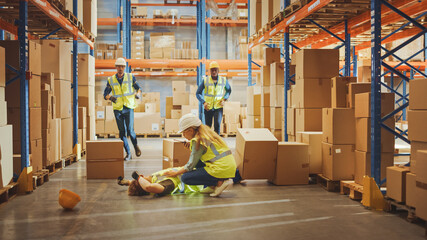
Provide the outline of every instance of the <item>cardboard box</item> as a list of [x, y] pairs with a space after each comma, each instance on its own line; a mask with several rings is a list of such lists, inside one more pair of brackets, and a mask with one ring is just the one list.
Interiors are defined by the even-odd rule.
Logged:
[[2, 114], [0, 116], [0, 127], [3, 126], [7, 125], [7, 102], [3, 100], [0, 100], [0, 111]]
[[409, 91], [411, 102], [410, 100], [409, 109], [412, 110], [427, 110], [427, 97], [425, 93], [426, 93], [427, 89], [427, 79], [414, 79], [410, 81], [410, 86]]
[[120, 140], [107, 140], [105, 141], [87, 141], [87, 146], [86, 159], [89, 160], [94, 160], [115, 159], [124, 159], [124, 153], [123, 142]]
[[271, 70], [270, 69], [270, 65], [266, 65], [261, 67], [261, 76], [262, 86], [266, 87], [269, 86], [270, 86], [270, 74]]
[[262, 1], [260, 0], [250, 0], [250, 14], [251, 18], [250, 25], [250, 35], [251, 35], [258, 32], [257, 31], [262, 27]]
[[295, 91], [293, 97], [296, 97], [292, 100], [297, 108], [329, 108], [331, 105], [331, 79], [322, 79], [298, 79], [295, 86], [294, 91]]
[[346, 106], [346, 96], [348, 89], [348, 84], [357, 82], [357, 81], [356, 77], [333, 77], [331, 83], [331, 104], [332, 108], [345, 108]]
[[266, 87], [262, 87], [261, 104], [262, 107], [269, 107], [270, 105], [270, 87], [268, 86]]
[[414, 207], [416, 206], [417, 199], [416, 186], [416, 176], [414, 173], [408, 172], [406, 174], [406, 197], [405, 195], [406, 204], [407, 206]]
[[416, 173], [417, 171], [416, 181], [425, 184], [427, 184], [427, 150], [418, 150], [417, 154]]
[[329, 79], [333, 77], [339, 76], [339, 49], [303, 49], [296, 52], [295, 56], [296, 66], [296, 80], [302, 79], [317, 78], [322, 78]]
[[301, 142], [304, 143], [308, 144], [308, 148], [309, 166], [309, 173], [312, 174], [317, 174], [322, 173], [322, 132], [300, 132], [301, 138]]
[[52, 133], [51, 139], [53, 139], [53, 142], [51, 143], [52, 151], [53, 149], [52, 158], [52, 163], [60, 159], [61, 158], [62, 148], [62, 144], [61, 139], [62, 141], [61, 126], [61, 119], [60, 119], [57, 118], [52, 120], [51, 129], [51, 135]]
[[104, 134], [105, 132], [105, 120], [103, 119], [101, 120], [96, 120], [96, 131], [95, 129], [96, 133], [97, 134]]
[[72, 135], [73, 127], [73, 123], [72, 118], [64, 118], [66, 119], [61, 119], [61, 142], [62, 150], [61, 157], [65, 157], [71, 154], [73, 154], [73, 139]]
[[[356, 118], [355, 133], [356, 150], [368, 152], [372, 151], [371, 150], [371, 118]], [[394, 135], [389, 132], [385, 129], [381, 127], [381, 152], [394, 152], [395, 142]], [[384, 123], [393, 130], [394, 124], [394, 119], [389, 119]]]
[[323, 142], [322, 143], [322, 163], [323, 175], [329, 179], [334, 181], [337, 180], [354, 180], [355, 154], [354, 145], [335, 145]]
[[423, 220], [427, 220], [427, 205], [425, 204], [427, 200], [427, 190], [425, 184], [424, 184], [417, 182], [416, 183], [417, 187], [416, 188], [416, 194], [417, 196], [415, 209], [416, 209], [415, 213], [417, 217], [423, 219]]
[[271, 182], [276, 185], [295, 185], [308, 184], [309, 172], [309, 163], [308, 144], [303, 143], [289, 142], [279, 142], [277, 149], [277, 159], [275, 173], [274, 178], [270, 179]]
[[175, 92], [186, 92], [186, 82], [184, 81], [172, 81], [172, 91]]
[[[41, 81], [40, 76], [38, 76], [34, 75], [29, 81], [28, 79], [28, 106], [31, 107], [41, 107]], [[16, 81], [14, 81], [7, 85], [5, 89], [5, 99], [8, 103], [8, 107], [11, 108], [11, 107], [16, 108], [20, 108], [21, 101], [20, 96], [20, 82], [18, 78]], [[16, 76], [16, 74], [15, 74], [10, 77], [11, 78]]]
[[8, 125], [4, 126], [1, 126], [0, 129], [0, 183], [0, 188], [1, 188], [9, 184], [13, 177], [14, 166], [13, 157], [13, 138], [12, 125]]
[[279, 130], [282, 128], [282, 123], [283, 119], [282, 116], [284, 115], [283, 110], [281, 107], [271, 107], [270, 110], [270, 128], [274, 129]]
[[416, 169], [417, 155], [418, 150], [427, 150], [427, 142], [425, 142], [411, 141], [411, 149], [410, 164], [410, 168], [411, 172], [415, 174], [416, 173]]
[[[282, 85], [274, 85], [270, 86], [270, 106], [275, 107], [283, 107], [284, 105], [284, 86]], [[290, 103], [289, 105], [291, 105]]]
[[86, 107], [79, 107], [78, 110], [79, 111], [78, 116], [79, 123], [78, 124], [78, 129], [86, 129], [87, 124], [86, 121], [87, 120], [86, 117], [87, 117], [86, 112]]
[[88, 140], [95, 140], [96, 136], [96, 130], [95, 121], [96, 121], [95, 117], [89, 116], [88, 118], [87, 116], [87, 121], [86, 138]]
[[357, 94], [371, 92], [371, 84], [369, 83], [349, 83], [348, 86], [348, 93], [346, 97], [346, 99], [347, 105], [346, 103], [347, 108], [355, 108], [355, 95]]
[[[355, 117], [358, 118], [364, 118], [371, 117], [371, 94], [370, 92], [368, 93], [364, 93], [356, 94], [355, 97]], [[381, 117], [383, 117], [395, 110], [395, 94], [393, 93], [381, 93]]]
[[78, 88], [79, 106], [82, 107], [86, 107], [86, 110], [87, 116], [95, 116], [96, 112], [95, 114], [95, 87], [93, 86], [79, 86]]
[[421, 110], [408, 110], [408, 127], [409, 125], [408, 134], [408, 139], [412, 141], [427, 142], [427, 129], [425, 125], [427, 118], [427, 111]]
[[171, 119], [171, 112], [173, 108], [173, 97], [166, 97], [166, 117], [167, 119]]
[[183, 143], [185, 141], [182, 139], [164, 139], [163, 142], [163, 169], [165, 169], [175, 167], [181, 167], [185, 165], [189, 160], [191, 152], [191, 151], [185, 147]]
[[[281, 63], [280, 60], [279, 61], [271, 63], [270, 68], [270, 82], [271, 86], [280, 85], [284, 85], [284, 63]], [[280, 53], [279, 56], [280, 58]]]
[[238, 128], [240, 128], [240, 123], [227, 123], [223, 126], [225, 126], [225, 133], [228, 134], [234, 134], [236, 133]]
[[179, 130], [179, 119], [165, 119], [165, 125], [164, 129], [165, 133], [177, 133]]
[[224, 115], [224, 122], [228, 124], [233, 124], [240, 123], [240, 115], [238, 114], [231, 114], [227, 115]]
[[[113, 108], [112, 106], [107, 106], [105, 112], [105, 130], [104, 128], [105, 134], [119, 134], [119, 132], [116, 121]], [[134, 113], [134, 129], [136, 126], [135, 115], [138, 113]]]
[[105, 106], [97, 106], [96, 109], [96, 118], [97, 120], [104, 119], [105, 119]]
[[[5, 81], [6, 74], [5, 76], [6, 70], [6, 63], [5, 52], [5, 48], [1, 47], [0, 48], [0, 87], [3, 87], [3, 89], [6, 85], [6, 79]], [[1, 97], [0, 99], [1, 101]]]
[[261, 128], [261, 116], [255, 116], [249, 115], [247, 116], [248, 122], [248, 128]]
[[224, 104], [223, 109], [223, 113], [224, 115], [228, 115], [239, 114], [240, 110], [240, 102], [226, 101]]
[[288, 108], [287, 111], [287, 134], [295, 136], [296, 132], [296, 109], [294, 108]]
[[271, 112], [270, 107], [261, 107], [261, 126], [262, 128], [266, 128], [270, 129], [271, 119]]
[[71, 116], [72, 107], [71, 96], [71, 82], [66, 80], [55, 80], [55, 88], [54, 95], [56, 98], [56, 117], [59, 118], [70, 118]]
[[189, 93], [187, 92], [179, 92], [175, 91], [174, 93], [173, 91], [173, 105], [189, 105]]
[[159, 134], [159, 136], [162, 132], [161, 123], [161, 118], [160, 113], [156, 113], [152, 114], [148, 113], [135, 113], [134, 117], [135, 121], [135, 122], [134, 126], [136, 134]]
[[83, 23], [85, 30], [91, 32], [96, 38], [97, 34], [97, 0], [84, 0], [83, 3]]
[[248, 106], [247, 114], [255, 116], [256, 115], [261, 115], [261, 100], [262, 88], [259, 86], [251, 86], [247, 88], [247, 108]]
[[242, 160], [242, 164], [239, 170], [243, 179], [272, 179], [274, 176], [277, 154], [277, 147], [278, 141], [271, 132], [266, 129], [254, 129], [249, 128], [245, 129], [238, 129], [236, 139], [236, 151]]
[[[37, 40], [30, 40], [28, 43], [28, 63], [29, 71], [34, 75], [40, 76], [42, 71], [41, 70], [41, 62], [42, 56], [41, 51], [41, 47]], [[18, 40], [5, 40], [0, 42], [0, 46], [4, 48], [5, 52], [4, 57], [6, 65], [7, 64], [14, 68], [19, 70], [20, 63], [20, 59], [19, 52], [20, 44]], [[16, 73], [10, 69], [5, 68], [6, 76], [6, 82], [16, 76]], [[3, 63], [4, 65], [4, 59]]]
[[267, 25], [272, 18], [273, 16], [273, 0], [263, 0], [262, 3], [262, 26], [263, 26]]
[[390, 166], [392, 167], [387, 167], [386, 175], [387, 179], [387, 191], [386, 195], [391, 198], [397, 201], [398, 202], [405, 202], [406, 190], [406, 175], [409, 171], [409, 167]]
[[323, 135], [322, 140], [323, 142], [337, 145], [338, 144], [355, 144], [355, 126], [354, 109], [338, 108], [324, 108], [322, 114], [322, 127]]
[[78, 85], [91, 86], [95, 86], [95, 58], [89, 54], [84, 54], [80, 53], [82, 54], [78, 54]]
[[358, 66], [357, 71], [358, 71], [357, 78], [357, 82], [363, 83], [367, 83], [371, 82], [371, 66]]
[[30, 141], [30, 148], [31, 156], [30, 161], [34, 172], [37, 171], [41, 170], [43, 167], [43, 155], [42, 153], [43, 149], [42, 140], [41, 138], [39, 139]]
[[296, 132], [313, 131], [322, 131], [322, 109], [296, 109], [295, 126]]
[[182, 116], [182, 110], [177, 109], [173, 109], [172, 111], [171, 109], [171, 118], [173, 119], [177, 119], [179, 120]]
[[[356, 150], [355, 153], [355, 168], [354, 179], [356, 183], [363, 185], [363, 177], [366, 176], [371, 176], [371, 153]], [[387, 167], [393, 166], [394, 162], [394, 154], [392, 153], [381, 153], [381, 179], [384, 179], [386, 176], [386, 171]]]
[[157, 104], [155, 103], [145, 103], [145, 112], [148, 113], [156, 113], [157, 111], [156, 112]]
[[[264, 66], [270, 66], [270, 64], [275, 63], [275, 62], [280, 63], [281, 59], [281, 49], [279, 48], [272, 48], [266, 47], [268, 48], [264, 48]], [[265, 1], [262, 2], [270, 2], [273, 0], [267, 0]], [[272, 19], [273, 16], [271, 16], [269, 20]], [[270, 9], [272, 6], [273, 5], [270, 5]], [[272, 11], [272, 9], [269, 10]]]
[[87, 179], [116, 179], [120, 176], [124, 176], [124, 160], [123, 158], [121, 159], [115, 159], [93, 160], [87, 160], [86, 168], [87, 172]]
[[41, 68], [42, 72], [50, 72], [54, 74], [55, 79], [70, 81], [72, 80], [72, 61], [71, 63], [72, 42], [63, 41], [59, 40], [40, 40], [41, 48], [41, 59], [44, 59], [41, 62]]

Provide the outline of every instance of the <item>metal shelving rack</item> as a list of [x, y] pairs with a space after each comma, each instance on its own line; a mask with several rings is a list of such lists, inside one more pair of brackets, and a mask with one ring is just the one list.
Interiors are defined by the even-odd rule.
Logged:
[[[407, 137], [407, 132], [388, 128], [383, 122], [408, 107], [409, 101], [406, 91], [406, 83], [416, 76], [427, 77], [427, 62], [424, 56], [424, 63], [409, 62], [413, 57], [422, 52], [427, 56], [427, 48], [425, 47], [415, 54], [407, 59], [401, 59], [394, 53], [423, 35], [427, 44], [427, 24], [420, 21], [427, 12], [427, 1], [397, 0], [393, 1], [379, 0], [374, 0], [363, 2], [367, 10], [355, 15], [344, 15], [344, 19], [334, 23], [328, 29], [315, 22], [319, 15], [318, 11], [324, 8], [330, 9], [335, 6], [350, 3], [337, 0], [314, 0], [283, 20], [265, 33], [254, 38], [249, 45], [248, 58], [249, 73], [251, 70], [251, 49], [257, 45], [269, 42], [272, 37], [283, 33], [285, 66], [285, 85], [288, 90], [291, 79], [289, 72], [290, 47], [301, 48], [309, 45], [313, 48], [322, 48], [341, 41], [345, 49], [345, 62], [343, 72], [345, 76], [350, 76], [352, 64], [353, 68], [353, 76], [357, 76], [357, 51], [362, 49], [371, 47], [371, 67], [372, 71], [371, 92], [372, 96], [371, 101], [371, 152], [371, 175], [379, 186], [384, 180], [380, 176], [381, 154], [381, 127], [385, 129], [404, 141], [410, 143]], [[401, 97], [395, 102], [402, 103], [397, 109], [381, 118], [381, 86]], [[311, 23], [323, 31], [302, 37], [290, 31], [297, 23], [305, 21]], [[399, 85], [395, 88], [392, 80], [391, 88], [382, 82], [381, 78], [390, 73], [392, 77], [397, 76], [402, 79]], [[408, 37], [408, 39], [392, 50], [386, 50], [381, 44]], [[401, 61], [391, 63], [384, 60], [390, 55]], [[370, 36], [363, 39], [358, 37], [362, 33], [370, 31]], [[402, 95], [397, 91], [402, 83], [404, 89]], [[287, 105], [287, 92], [285, 89], [284, 94], [285, 107]], [[249, 74], [248, 85], [252, 85], [251, 73]], [[285, 117], [285, 130], [287, 125], [286, 109], [284, 109]], [[399, 27], [383, 28], [398, 23]], [[296, 36], [296, 41], [291, 42], [292, 35]], [[388, 70], [383, 73], [381, 71], [381, 66]], [[285, 6], [289, 6], [289, 0], [285, 0]], [[401, 73], [402, 70], [410, 72], [408, 77], [407, 72]], [[287, 135], [285, 131], [285, 141], [287, 141]], [[353, 63], [350, 59], [353, 54]], [[405, 110], [402, 117], [405, 118]], [[386, 54], [381, 54], [382, 50]], [[424, 68], [425, 73], [421, 72]]]
[[[87, 44], [90, 48], [93, 56], [93, 51], [94, 43], [66, 18], [53, 6], [46, 0], [22, 0], [18, 1], [6, 1], [0, 5], [9, 9], [7, 14], [0, 14], [0, 28], [16, 36], [20, 44], [20, 68], [16, 71], [17, 77], [7, 81], [6, 85], [18, 79], [20, 80], [20, 91], [21, 101], [20, 105], [21, 147], [21, 170], [29, 166], [29, 127], [28, 82], [32, 74], [29, 70], [28, 61], [28, 49], [29, 39], [46, 39], [50, 37], [73, 39], [73, 120], [73, 145], [77, 144], [78, 138], [78, 93], [77, 54], [78, 56], [77, 44], [79, 40]], [[49, 24], [40, 26], [37, 25], [39, 19], [32, 19], [32, 25], [28, 24], [29, 15], [34, 16], [49, 20]], [[77, 0], [73, 0], [73, 13], [77, 16]], [[14, 19], [19, 19], [16, 24]]]

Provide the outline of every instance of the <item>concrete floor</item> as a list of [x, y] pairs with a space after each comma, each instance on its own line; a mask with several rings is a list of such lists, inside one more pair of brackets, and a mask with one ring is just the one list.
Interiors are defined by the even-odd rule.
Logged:
[[[404, 239], [409, 240], [424, 239], [424, 227], [407, 222], [403, 217], [383, 212], [375, 212], [364, 209], [361, 204], [337, 193], [327, 192], [317, 185], [293, 186], [280, 187], [271, 185], [264, 181], [247, 181], [246, 185], [236, 185], [229, 189], [219, 198], [212, 198], [202, 194], [166, 196], [161, 198], [145, 197], [131, 197], [127, 196], [125, 187], [118, 186], [115, 180], [85, 180], [85, 161], [83, 160], [66, 168], [50, 177], [50, 181], [44, 184], [31, 194], [17, 197], [0, 208], [0, 239], [186, 239], [310, 239]], [[142, 148], [142, 157], [125, 163], [125, 173], [128, 178], [134, 169], [149, 174], [161, 169], [161, 139], [140, 139], [139, 143]], [[74, 211], [64, 211], [58, 204], [58, 192], [62, 187], [79, 193], [82, 200]], [[226, 139], [230, 146], [234, 146], [234, 139]]]

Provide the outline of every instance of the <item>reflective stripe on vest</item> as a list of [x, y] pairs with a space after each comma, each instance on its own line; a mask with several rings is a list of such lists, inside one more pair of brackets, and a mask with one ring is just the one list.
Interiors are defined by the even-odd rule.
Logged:
[[213, 81], [211, 76], [209, 76], [204, 78], [205, 91], [204, 92], [205, 102], [209, 103], [209, 109], [216, 109], [221, 108], [220, 103], [225, 94], [225, 87], [227, 82], [226, 78], [224, 78], [220, 76], [218, 76], [218, 80], [216, 86]]
[[132, 74], [128, 73], [125, 73], [121, 85], [118, 81], [116, 75], [112, 75], [114, 76], [108, 78], [108, 82], [112, 90], [112, 95], [117, 99], [116, 103], [113, 103], [113, 106], [114, 110], [122, 110], [124, 105], [125, 106], [132, 109], [136, 107], [135, 99], [134, 98], [135, 90], [133, 87], [133, 78]]
[[215, 156], [215, 157], [208, 160], [207, 161], [212, 163], [220, 159], [232, 154], [231, 150], [226, 151], [220, 154], [217, 150], [213, 143], [208, 141], [205, 141], [210, 145], [208, 145], [211, 149]]

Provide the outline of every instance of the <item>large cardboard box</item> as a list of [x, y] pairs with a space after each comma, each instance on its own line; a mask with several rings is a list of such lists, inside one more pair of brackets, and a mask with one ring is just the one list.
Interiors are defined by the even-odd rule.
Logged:
[[427, 95], [425, 94], [427, 91], [427, 79], [414, 79], [410, 81], [410, 86], [409, 90], [410, 98], [411, 100], [409, 105], [409, 109], [414, 110], [427, 110]]
[[173, 108], [173, 97], [166, 97], [166, 117], [167, 119], [171, 119], [171, 112]]
[[[34, 75], [40, 76], [42, 71], [41, 70], [41, 62], [42, 56], [41, 52], [42, 50], [40, 44], [36, 41], [30, 40], [28, 46], [28, 63], [29, 71]], [[7, 40], [3, 41], [0, 41], [0, 46], [5, 49], [5, 62], [9, 65], [15, 69], [19, 69], [20, 63], [20, 58], [19, 51], [20, 45], [19, 41], [15, 40]], [[6, 70], [6, 81], [7, 81], [16, 76], [16, 73], [10, 69], [6, 68], [2, 68]], [[3, 63], [4, 67], [5, 67], [4, 61]]]
[[261, 67], [261, 78], [262, 86], [266, 87], [269, 86], [270, 86], [270, 74], [271, 70], [270, 69], [270, 65], [266, 65]]
[[331, 79], [310, 79], [306, 78], [304, 79], [300, 79], [296, 80], [296, 84], [294, 90], [295, 91], [293, 97], [296, 97], [292, 100], [297, 108], [329, 108], [331, 105]]
[[41, 57], [44, 61], [41, 61], [41, 68], [42, 72], [49, 72], [54, 73], [55, 79], [70, 81], [72, 80], [72, 64], [71, 60], [72, 42], [70, 42], [59, 40], [41, 40]]
[[408, 138], [412, 141], [427, 142], [427, 129], [425, 125], [427, 118], [427, 111], [421, 110], [408, 110]]
[[296, 80], [302, 79], [317, 78], [322, 78], [329, 79], [333, 77], [339, 76], [339, 49], [303, 49], [298, 51], [295, 55], [296, 67]]
[[427, 150], [418, 150], [417, 155], [416, 171], [417, 173], [416, 177], [416, 181], [425, 184], [427, 184]]
[[[0, 48], [0, 87], [4, 88], [6, 85], [6, 79], [5, 81], [6, 74], [5, 76], [6, 71], [6, 67], [5, 48], [1, 47]], [[1, 101], [1, 97], [0, 99]]]
[[406, 200], [406, 205], [411, 207], [415, 207], [416, 205], [417, 198], [416, 187], [416, 176], [414, 173], [408, 172], [406, 175], [406, 194], [405, 198]]
[[251, 18], [250, 25], [250, 33], [248, 34], [252, 35], [258, 31], [262, 26], [262, 1], [260, 0], [250, 0], [250, 14]]
[[[264, 48], [264, 66], [269, 66], [273, 63], [278, 62], [276, 63], [280, 63], [281, 57], [281, 49], [279, 48], [272, 48], [266, 47], [268, 48]], [[272, 1], [270, 0], [266, 0], [262, 3]], [[272, 5], [270, 5], [270, 8], [272, 8]], [[273, 17], [272, 15], [270, 19]], [[271, 9], [270, 10], [271, 12]]]
[[165, 119], [165, 125], [164, 129], [165, 133], [177, 133], [179, 130], [179, 119]]
[[256, 116], [260, 116], [261, 114], [261, 100], [262, 88], [259, 86], [251, 86], [247, 88], [247, 108], [248, 106], [247, 114], [249, 115]]
[[261, 107], [261, 126], [262, 128], [266, 128], [270, 129], [271, 119], [271, 112], [270, 107]]
[[[363, 176], [371, 176], [371, 153], [356, 150], [355, 153], [355, 170], [354, 179], [356, 183], [363, 185]], [[386, 176], [386, 171], [387, 167], [393, 166], [394, 160], [394, 154], [392, 153], [381, 153], [381, 179], [384, 179]]]
[[[371, 94], [370, 92], [368, 93], [364, 93], [356, 94], [355, 99], [355, 117], [358, 118], [366, 118], [371, 117]], [[392, 112], [395, 108], [395, 94], [393, 93], [381, 93], [381, 117], [383, 117]]]
[[262, 107], [269, 107], [270, 105], [270, 88], [269, 86], [266, 86], [262, 87], [261, 104]]
[[[372, 151], [371, 150], [371, 118], [357, 118], [355, 128], [355, 138], [356, 150], [368, 152]], [[394, 135], [389, 132], [385, 129], [381, 127], [381, 152], [394, 152], [395, 140]], [[393, 129], [394, 124], [394, 119], [388, 119], [384, 124]]]
[[12, 125], [7, 125], [5, 126], [0, 126], [0, 182], [0, 188], [1, 188], [9, 184], [13, 177], [14, 166], [13, 157], [13, 140]]
[[71, 91], [71, 82], [64, 80], [55, 80], [55, 88], [54, 95], [56, 98], [56, 117], [59, 118], [70, 118], [72, 113]]
[[96, 134], [104, 134], [105, 132], [105, 120], [103, 119], [99, 120], [96, 120], [95, 124], [96, 130], [95, 129]]
[[300, 132], [301, 136], [301, 142], [304, 143], [308, 144], [308, 148], [309, 166], [309, 173], [312, 174], [317, 174], [322, 173], [322, 132]]
[[242, 160], [242, 164], [239, 170], [243, 179], [273, 179], [277, 155], [277, 147], [278, 141], [268, 129], [256, 129], [246, 128], [246, 129], [237, 129], [236, 146], [236, 151]]
[[354, 145], [335, 145], [323, 142], [322, 143], [322, 161], [323, 175], [331, 180], [354, 180], [355, 154]]
[[296, 132], [313, 131], [322, 131], [322, 109], [296, 109], [295, 125], [296, 131]]
[[120, 140], [108, 140], [106, 141], [87, 141], [87, 146], [86, 159], [89, 160], [94, 160], [115, 159], [119, 159], [123, 160], [124, 158], [124, 153], [123, 142]]
[[96, 38], [97, 34], [97, 0], [84, 0], [83, 3], [83, 23], [85, 30], [91, 32]]
[[287, 134], [295, 136], [296, 134], [296, 109], [294, 108], [288, 108], [287, 111], [287, 129], [284, 130], [287, 130]]
[[43, 159], [43, 153], [42, 155], [43, 147], [42, 140], [41, 138], [39, 139], [30, 141], [30, 147], [31, 159], [30, 157], [31, 163], [32, 168], [33, 166], [33, 170], [34, 172], [37, 171], [42, 170], [43, 166], [43, 162], [42, 157]]
[[295, 185], [308, 184], [309, 172], [309, 156], [308, 151], [309, 145], [304, 143], [288, 142], [279, 142], [277, 149], [277, 160], [276, 165], [275, 174], [273, 178], [268, 180], [276, 185]]
[[279, 107], [271, 107], [270, 110], [270, 128], [277, 130], [280, 130], [282, 127], [282, 123], [283, 119], [282, 116], [284, 115], [283, 110], [283, 108]]
[[87, 116], [95, 116], [95, 106], [96, 108], [95, 101], [95, 87], [93, 86], [78, 86], [78, 90], [79, 104], [80, 107], [86, 107], [86, 112]]
[[[262, 0], [262, 26], [264, 26], [268, 24], [269, 22], [273, 17], [273, 0]], [[279, 52], [280, 54], [280, 51]]]
[[[28, 106], [31, 107], [41, 107], [41, 83], [40, 76], [34, 75], [33, 76], [29, 81], [28, 79]], [[5, 89], [5, 99], [8, 103], [8, 107], [20, 108], [21, 99], [20, 96], [20, 82], [18, 78], [16, 81], [14, 81], [7, 85]], [[14, 78], [17, 75], [13, 75]]]
[[427, 221], [427, 203], [426, 205], [427, 199], [427, 192], [426, 185], [419, 182], [416, 182], [417, 187], [416, 188], [416, 197], [417, 195], [415, 210], [416, 208], [416, 213], [415, 211], [416, 216], [426, 221]]
[[135, 119], [134, 126], [136, 134], [160, 134], [162, 133], [161, 122], [161, 118], [160, 113], [135, 113], [134, 116], [134, 121]]
[[[280, 53], [279, 56], [279, 61], [278, 61], [271, 63], [270, 68], [270, 82], [271, 86], [280, 85], [284, 85], [284, 63], [281, 63], [280, 60]], [[268, 49], [267, 47], [266, 49]]]
[[354, 82], [354, 84], [357, 80], [356, 77], [333, 77], [331, 83], [331, 104], [332, 108], [345, 108], [346, 106], [346, 96], [348, 89], [348, 84]]
[[180, 92], [176, 91], [174, 92], [173, 93], [173, 105], [189, 105], [189, 93], [187, 92]]
[[62, 150], [61, 157], [65, 157], [71, 154], [73, 154], [73, 139], [72, 135], [73, 127], [73, 123], [72, 118], [64, 118], [66, 119], [61, 119], [61, 144]]
[[427, 150], [427, 142], [425, 142], [411, 141], [411, 148], [410, 165], [410, 169], [412, 173], [416, 173], [416, 169], [417, 155], [418, 150]]
[[175, 92], [186, 92], [186, 82], [184, 81], [172, 81], [172, 91]]
[[259, 116], [248, 115], [247, 117], [248, 121], [248, 128], [261, 128], [261, 116], [257, 115]]
[[[275, 107], [283, 107], [284, 105], [284, 86], [282, 85], [274, 85], [270, 86], [270, 106]], [[290, 103], [289, 105], [291, 105]]]
[[86, 107], [79, 107], [78, 110], [79, 111], [78, 116], [79, 123], [78, 124], [78, 129], [86, 129], [87, 124], [86, 120], [87, 121], [86, 111]]
[[406, 194], [405, 190], [406, 188], [406, 175], [409, 171], [409, 167], [392, 166], [391, 167], [387, 167], [386, 175], [387, 179], [387, 191], [386, 195], [391, 198], [397, 201], [398, 202], [405, 202], [405, 198]]
[[355, 144], [355, 126], [354, 109], [338, 108], [324, 108], [322, 115], [322, 128], [323, 134], [322, 141], [328, 143], [337, 145], [338, 144]]
[[87, 179], [116, 179], [120, 176], [124, 176], [124, 160], [123, 158], [119, 159], [114, 159], [108, 158], [110, 159], [96, 160], [88, 160], [86, 161]]
[[185, 139], [164, 139], [163, 142], [163, 169], [165, 169], [175, 167], [181, 167], [185, 165], [189, 160], [191, 152], [189, 149], [184, 146]]
[[78, 54], [78, 85], [93, 86], [95, 86], [95, 58], [89, 54]]
[[348, 86], [348, 92], [346, 96], [346, 107], [349, 108], [355, 108], [355, 95], [357, 94], [371, 92], [371, 84], [369, 83], [349, 83]]

